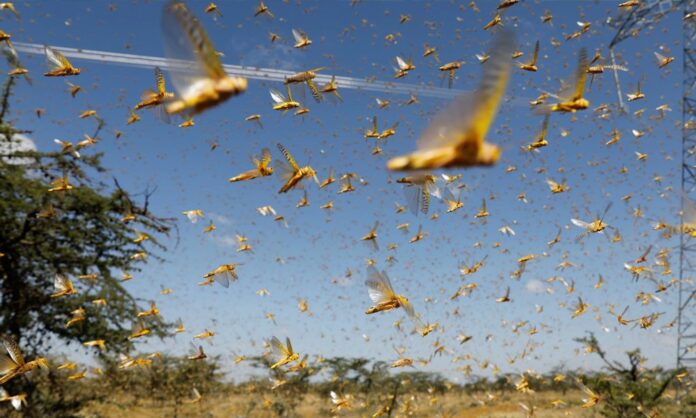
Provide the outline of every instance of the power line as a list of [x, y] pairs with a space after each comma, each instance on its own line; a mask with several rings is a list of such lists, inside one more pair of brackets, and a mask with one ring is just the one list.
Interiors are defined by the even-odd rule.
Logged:
[[[174, 60], [160, 57], [81, 49], [67, 47], [49, 46], [69, 58], [142, 68], [153, 68], [157, 66], [164, 69], [173, 70], [185, 70], [193, 65], [190, 61]], [[450, 99], [464, 92], [462, 91], [421, 85], [380, 81], [371, 81], [345, 76], [336, 76], [335, 81], [340, 88], [361, 90], [392, 94], [402, 94], [406, 95], [415, 94], [428, 97], [444, 99]], [[276, 81], [281, 82], [295, 73], [287, 70], [264, 68], [255, 68], [229, 64], [222, 65], [228, 73], [255, 80]], [[44, 45], [31, 43], [14, 42], [15, 49], [23, 53], [44, 55]], [[320, 83], [328, 83], [331, 79], [331, 75], [317, 74], [316, 81]]]

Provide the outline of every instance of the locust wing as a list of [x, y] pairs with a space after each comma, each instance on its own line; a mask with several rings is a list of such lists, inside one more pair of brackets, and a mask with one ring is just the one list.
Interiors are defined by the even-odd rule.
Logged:
[[259, 161], [258, 168], [267, 168], [271, 161], [271, 154], [269, 149], [267, 148], [263, 148], [261, 153], [261, 157]]
[[165, 42], [165, 50], [167, 57], [171, 60], [172, 68], [171, 72], [173, 84], [180, 96], [187, 97], [191, 95], [190, 91], [196, 88], [199, 80], [208, 78], [216, 80], [225, 78], [226, 75], [218, 56], [204, 29], [198, 20], [182, 1], [172, 0], [163, 9], [162, 26]]
[[288, 101], [282, 93], [275, 89], [271, 89], [269, 92], [271, 97], [274, 102], [274, 103], [279, 104], [284, 103]]
[[273, 354], [276, 359], [280, 360], [290, 355], [291, 353], [286, 346], [282, 343], [274, 336], [270, 342]]
[[278, 148], [281, 152], [290, 165], [295, 171], [299, 171], [300, 168], [293, 156], [290, 153], [282, 144], [278, 143], [277, 146]]
[[571, 221], [574, 225], [584, 229], [589, 229], [590, 225], [590, 224], [581, 220], [575, 218], [571, 218]]
[[509, 77], [511, 62], [510, 58], [514, 47], [514, 39], [511, 32], [503, 31], [497, 36], [492, 48], [489, 52], [490, 58], [484, 67], [484, 73], [478, 89], [474, 93], [461, 95], [436, 115], [418, 140], [418, 148], [422, 150], [456, 145], [461, 148], [471, 148], [472, 152], [478, 149], [483, 142], [493, 120], [503, 96]]
[[49, 66], [53, 70], [60, 68], [71, 67], [71, 64], [63, 54], [45, 45], [45, 53]]
[[395, 299], [395, 294], [386, 272], [381, 273], [373, 266], [368, 266], [367, 271], [368, 277], [366, 281], [370, 298], [376, 305], [382, 303]]
[[163, 96], [166, 92], [166, 89], [164, 76], [161, 69], [159, 67], [155, 67], [155, 79], [158, 93]]
[[[5, 349], [9, 355], [9, 357], [14, 364], [13, 369], [26, 363], [18, 345], [12, 337], [8, 336], [3, 336], [2, 339], [3, 345]], [[4, 371], [0, 370], [0, 374]], [[6, 363], [4, 360], [2, 363]], [[6, 367], [2, 367], [3, 369]]]
[[586, 48], [582, 48], [578, 54], [578, 61], [575, 74], [572, 82], [564, 84], [565, 86], [558, 95], [561, 101], [570, 101], [582, 98], [589, 65]]

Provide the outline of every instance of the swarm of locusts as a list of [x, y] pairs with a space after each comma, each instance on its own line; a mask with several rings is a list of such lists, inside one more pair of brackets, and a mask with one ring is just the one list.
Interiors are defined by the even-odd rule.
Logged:
[[[154, 66], [154, 80], [134, 87], [121, 123], [130, 132], [149, 122], [148, 109], [156, 111], [164, 132], [197, 132], [211, 126], [210, 149], [234, 166], [225, 177], [216, 178], [217, 163], [196, 149], [176, 162], [192, 158], [203, 166], [182, 177], [198, 182], [191, 196], [226, 197], [227, 215], [201, 201], [177, 209], [184, 228], [197, 228], [196, 248], [209, 239], [225, 249], [223, 253], [190, 248], [181, 271], [202, 267], [197, 277], [187, 278], [186, 289], [167, 283], [147, 308], [133, 313], [127, 344], [152, 341], [151, 319], [163, 317], [172, 294], [192, 292], [179, 302], [177, 315], [204, 315], [199, 305], [187, 313], [186, 302], [196, 305], [223, 293], [229, 302], [224, 312], [239, 312], [235, 326], [269, 334], [246, 355], [235, 354], [229, 368], [256, 357], [272, 377], [263, 407], [270, 414], [273, 393], [284, 393], [293, 377], [320, 375], [326, 338], [341, 346], [339, 356], [375, 355], [396, 369], [428, 370], [432, 362], [461, 381], [508, 372], [505, 382], [524, 398], [514, 413], [532, 418], [543, 407], [575, 416], [571, 407], [598, 410], [610, 401], [600, 388], [578, 379], [571, 384], [584, 398], [580, 401], [555, 400], [543, 406], [535, 397], [532, 382], [548, 349], [583, 366], [582, 357], [599, 351], [592, 345], [573, 353], [555, 332], [581, 337], [585, 329], [618, 341], [628, 335], [654, 342], [673, 334], [676, 319], [668, 301], [679, 286], [693, 287], [693, 280], [673, 272], [673, 240], [696, 240], [696, 203], [676, 192], [667, 163], [683, 158], [662, 137], [662, 129], [694, 130], [696, 122], [671, 119], [670, 93], [656, 89], [656, 84], [672, 85], [679, 58], [655, 29], [650, 40], [636, 32], [632, 38], [650, 51], [608, 49], [598, 27], [608, 13], [540, 5], [516, 0], [427, 3], [381, 3], [379, 20], [361, 10], [375, 5], [359, 1], [330, 3], [271, 2], [202, 4], [171, 0], [160, 6], [165, 57]], [[329, 376], [333, 385], [321, 405], [334, 416], [360, 411], [365, 416], [412, 416], [419, 405], [430, 404], [442, 418], [447, 415], [434, 387], [404, 402], [385, 397], [367, 398], [337, 376]], [[76, 339], [82, 327], [95, 324], [94, 313], [111, 302], [108, 294], [96, 295], [87, 307], [72, 302], [100, 278], [97, 273], [65, 274], [56, 266], [52, 292], [45, 298], [66, 321], [60, 335]], [[35, 355], [36, 340], [12, 336], [10, 331], [0, 337], [0, 386], [37, 374], [77, 368], [74, 363], [53, 364], [53, 357]], [[77, 83], [98, 70], [76, 49], [45, 45], [42, 80], [80, 100], [91, 90]], [[181, 318], [170, 331], [193, 347], [185, 361], [204, 362], [211, 354], [243, 334], [225, 335], [218, 313], [213, 324], [189, 331]], [[63, 135], [50, 144], [62, 159], [79, 161], [108, 142], [88, 134], [73, 143]], [[352, 22], [344, 29], [296, 21], [316, 9], [339, 8]], [[7, 77], [35, 76], [18, 62], [23, 50], [11, 34], [0, 31], [11, 64]], [[82, 181], [66, 174], [51, 181], [50, 193], [65, 202], [81, 193]], [[591, 4], [620, 16], [648, 11], [648, 1]], [[137, 356], [123, 352], [117, 369], [146, 370], [161, 355]], [[0, 388], [0, 400], [18, 410], [36, 400]], [[277, 50], [288, 70], [251, 67]], [[448, 8], [447, 21], [440, 22], [407, 10]], [[231, 29], [265, 32], [263, 39], [224, 39]], [[98, 121], [108, 109], [94, 104], [74, 118]], [[84, 349], [110, 352], [109, 339], [79, 341]], [[191, 381], [189, 405], [207, 401], [206, 392]], [[244, 67], [224, 66], [237, 58], [217, 50], [213, 43], [243, 55]], [[488, 392], [471, 402], [481, 406], [500, 402], [500, 394]], [[352, 63], [348, 44], [358, 39], [366, 55]], [[133, 229], [133, 244], [152, 242], [154, 237]], [[660, 417], [658, 408], [645, 408], [629, 416]], [[680, 19], [696, 26], [696, 10], [686, 10]], [[21, 17], [14, 4], [4, 2], [0, 11]], [[135, 151], [139, 158], [154, 166], [155, 154]], [[36, 219], [52, 217], [57, 207], [36, 212]], [[137, 215], [128, 210], [118, 222], [129, 224]], [[687, 372], [676, 375], [688, 388], [693, 382]], [[247, 132], [248, 138], [225, 134], [224, 129]], [[166, 147], [179, 147], [174, 138], [161, 138]], [[68, 378], [81, 381], [89, 375], [77, 371]], [[134, 260], [147, 260], [148, 252], [129, 255]], [[558, 372], [554, 383], [566, 382], [566, 374]], [[123, 283], [133, 279], [133, 272], [123, 271]], [[116, 141], [122, 149], [140, 144]]]

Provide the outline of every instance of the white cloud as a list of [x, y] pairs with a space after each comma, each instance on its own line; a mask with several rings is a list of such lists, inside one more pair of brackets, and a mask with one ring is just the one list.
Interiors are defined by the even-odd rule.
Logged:
[[238, 242], [235, 236], [227, 234], [219, 234], [215, 235], [214, 233], [213, 238], [213, 240], [217, 243], [224, 246], [236, 246]]
[[214, 221], [214, 223], [224, 226], [228, 226], [233, 224], [233, 220], [223, 215], [215, 213], [209, 213], [209, 217]]
[[544, 283], [538, 280], [534, 279], [527, 281], [526, 285], [525, 286], [526, 290], [531, 293], [542, 293], [546, 290], [545, 289]]
[[292, 70], [297, 71], [300, 66], [300, 63], [297, 58], [297, 52], [291, 46], [282, 44], [275, 44], [271, 46], [258, 45], [248, 54], [242, 57], [240, 65], [250, 67], [273, 68], [283, 70]]
[[33, 140], [25, 135], [21, 134], [17, 134], [13, 136], [12, 140], [8, 142], [4, 138], [0, 138], [0, 155], [5, 163], [20, 165], [31, 163], [31, 159], [25, 158], [15, 158], [5, 156], [20, 151], [36, 151], [37, 148]]

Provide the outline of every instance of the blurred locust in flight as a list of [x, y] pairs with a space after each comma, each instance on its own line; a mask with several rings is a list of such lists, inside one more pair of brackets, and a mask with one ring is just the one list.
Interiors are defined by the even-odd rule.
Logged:
[[71, 280], [66, 276], [60, 274], [56, 274], [54, 280], [54, 286], [57, 291], [50, 296], [54, 298], [70, 295], [77, 294], [77, 290], [75, 289], [73, 284]]
[[502, 99], [509, 77], [511, 62], [510, 56], [514, 47], [514, 36], [506, 31], [498, 35], [489, 53], [491, 57], [485, 66], [482, 80], [476, 92], [458, 97], [446, 108], [435, 116], [418, 141], [418, 150], [409, 155], [397, 157], [390, 160], [386, 166], [391, 170], [412, 170], [483, 165], [492, 165], [496, 163], [501, 152], [499, 147], [485, 142], [485, 138]]
[[588, 74], [590, 74], [590, 87], [592, 86], [595, 75], [604, 73], [605, 70], [624, 71], [629, 71], [625, 66], [616, 64], [603, 64], [602, 62], [604, 58], [598, 49], [590, 62], [587, 69]]
[[309, 38], [307, 34], [300, 30], [294, 29], [292, 29], [292, 33], [295, 40], [294, 48], [295, 48], [299, 49], [304, 48], [312, 44], [312, 42]]
[[50, 70], [44, 74], [44, 76], [51, 77], [70, 76], [79, 75], [81, 71], [80, 69], [73, 66], [63, 54], [47, 46], [45, 48], [45, 53], [50, 67]]
[[286, 336], [286, 345], [282, 344], [276, 337], [273, 337], [270, 343], [273, 351], [273, 353], [277, 360], [271, 367], [271, 369], [274, 369], [295, 361], [299, 360], [299, 354], [293, 351], [290, 339]]
[[4, 384], [15, 377], [31, 371], [37, 367], [48, 368], [48, 362], [46, 358], [38, 358], [29, 362], [25, 362], [23, 355], [19, 347], [13, 338], [9, 336], [0, 336], [5, 353], [0, 354], [0, 385]]
[[287, 92], [287, 97], [285, 96], [277, 90], [273, 89], [270, 90], [270, 94], [272, 99], [275, 104], [273, 106], [273, 110], [285, 112], [291, 109], [300, 107], [302, 105], [293, 99], [291, 90], [289, 85], [286, 86]]
[[[14, 62], [15, 69], [12, 75], [19, 75], [17, 71], [16, 71], [18, 66], [17, 63], [18, 62], [17, 53], [13, 45], [10, 40], [12, 36], [4, 31], [0, 30], [0, 42], [5, 42], [9, 50], [9, 55], [13, 58], [9, 59]], [[27, 73], [22, 73], [25, 74]]]
[[658, 63], [658, 68], [662, 68], [673, 62], [675, 58], [670, 56], [666, 57], [657, 52], [654, 52], [654, 54]]
[[27, 395], [26, 393], [22, 393], [15, 395], [10, 395], [5, 389], [0, 387], [0, 402], [4, 402], [9, 401], [14, 409], [18, 411], [21, 410], [22, 406], [28, 406], [26, 399]]
[[399, 123], [397, 120], [391, 127], [387, 128], [379, 133], [377, 136], [377, 140], [384, 140], [396, 134], [396, 128], [398, 127]]
[[228, 289], [230, 281], [235, 281], [239, 278], [236, 269], [239, 264], [223, 264], [214, 270], [204, 275], [204, 278], [214, 280], [224, 287]]
[[539, 42], [537, 39], [535, 46], [534, 52], [531, 61], [528, 63], [519, 63], [518, 66], [521, 69], [527, 71], [536, 72], [537, 70], [537, 64], [539, 49]]
[[437, 184], [437, 177], [431, 174], [422, 174], [418, 175], [404, 177], [396, 180], [397, 183], [407, 184], [404, 190], [409, 208], [414, 215], [420, 212], [427, 214], [430, 206], [431, 196], [434, 196], [438, 198], [442, 197], [439, 186]]
[[205, 13], [211, 14], [211, 12], [214, 16], [214, 19], [222, 17], [222, 13], [220, 11], [218, 7], [215, 3], [212, 2], [207, 5], [205, 9]]
[[627, 93], [627, 101], [631, 102], [645, 98], [645, 94], [643, 93], [641, 89], [640, 80], [637, 82], [637, 86], [635, 91], [631, 93]]
[[270, 18], [274, 18], [274, 16], [266, 4], [262, 1], [260, 1], [259, 4], [255, 10], [254, 17], [256, 17], [260, 15], [264, 15], [270, 17]]
[[317, 68], [301, 72], [294, 74], [288, 77], [284, 80], [284, 84], [288, 85], [291, 84], [297, 84], [306, 83], [310, 90], [313, 97], [317, 103], [322, 102], [322, 96], [318, 88], [313, 80], [316, 78], [316, 73], [324, 69], [324, 67]]
[[323, 93], [327, 94], [332, 93], [332, 95], [328, 97], [333, 98], [333, 100], [342, 101], [342, 97], [338, 91], [338, 86], [337, 84], [335, 74], [328, 83], [321, 88], [320, 92]]
[[548, 145], [548, 140], [547, 142], [546, 135], [547, 135], [550, 116], [547, 114], [544, 119], [541, 130], [535, 140], [524, 147], [525, 151], [532, 151], [537, 150]]
[[282, 144], [276, 144], [290, 166], [279, 160], [276, 161], [276, 168], [281, 173], [281, 177], [285, 182], [279, 191], [279, 193], [285, 193], [293, 188], [301, 186], [301, 181], [308, 177], [313, 178], [318, 185], [319, 181], [315, 170], [310, 166], [300, 167], [294, 158]]
[[366, 281], [370, 298], [374, 304], [365, 313], [369, 315], [380, 312], [401, 308], [405, 311], [408, 317], [420, 328], [421, 322], [416, 315], [412, 305], [406, 297], [395, 293], [389, 278], [385, 272], [380, 273], [373, 265], [367, 267], [368, 278]]
[[612, 205], [611, 201], [605, 209], [602, 215], [597, 217], [589, 223], [572, 217], [571, 221], [573, 224], [585, 230], [585, 232], [579, 236], [578, 235], [578, 240], [591, 233], [602, 233], [607, 228], [612, 228], [607, 224], [603, 220]]
[[583, 93], [588, 72], [589, 66], [586, 49], [582, 48], [579, 53], [575, 77], [573, 83], [568, 84], [559, 95], [548, 94], [551, 96], [557, 98], [559, 102], [546, 107], [544, 111], [559, 112], [569, 112], [573, 113], [579, 110], [583, 110], [589, 108], [589, 101], [583, 97]]
[[14, 14], [17, 19], [20, 19], [20, 16], [15, 7], [13, 2], [1, 2], [0, 5], [0, 10], [9, 10]]
[[255, 167], [252, 169], [233, 177], [229, 179], [229, 182], [236, 182], [250, 180], [260, 177], [273, 175], [273, 168], [269, 165], [271, 161], [271, 154], [269, 148], [263, 148], [260, 159], [253, 157], [252, 161]]
[[439, 67], [439, 71], [448, 72], [448, 87], [451, 88], [453, 84], [456, 73], [461, 67], [461, 62], [457, 61], [453, 61], [445, 64]]
[[395, 73], [395, 78], [401, 78], [407, 75], [408, 73], [416, 68], [411, 59], [409, 59], [406, 61], [399, 56], [396, 56], [395, 60], [398, 66]]
[[174, 114], [185, 112], [190, 115], [199, 113], [245, 91], [247, 87], [247, 79], [242, 77], [231, 77], [226, 74], [220, 61], [218, 55], [201, 24], [182, 1], [171, 0], [164, 8], [162, 22], [167, 56], [177, 61], [192, 61], [194, 65], [189, 65], [173, 72], [173, 80], [179, 97], [169, 101], [166, 107], [167, 113]]
[[364, 137], [365, 139], [370, 138], [378, 138], [380, 134], [379, 130], [378, 129], [378, 123], [377, 116], [374, 116], [372, 120], [372, 124], [370, 128], [366, 129], [364, 133]]
[[156, 107], [162, 105], [165, 100], [173, 98], [174, 94], [166, 91], [164, 75], [159, 67], [155, 67], [155, 76], [157, 91], [146, 90], [141, 97], [141, 101], [133, 107], [137, 110], [144, 108]]
[[379, 221], [376, 221], [374, 225], [367, 234], [362, 237], [361, 239], [362, 241], [371, 242], [373, 247], [376, 251], [380, 249], [379, 248], [376, 238], [377, 240], [377, 230], [379, 226]]

